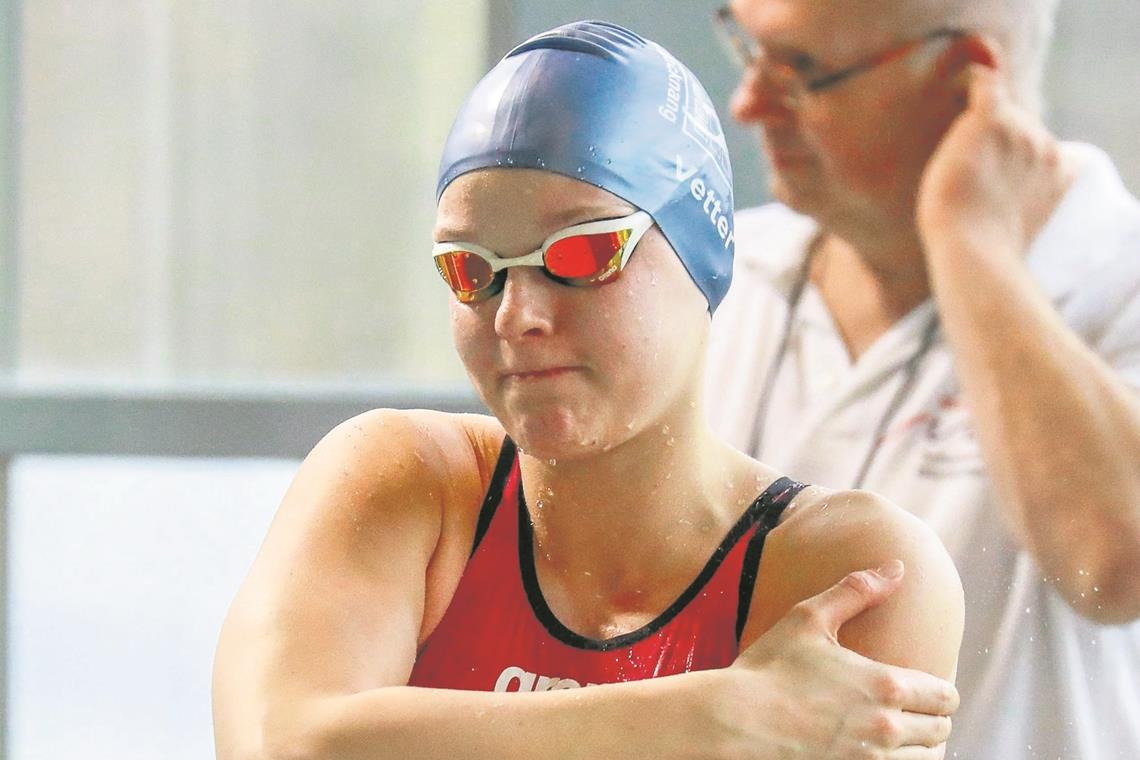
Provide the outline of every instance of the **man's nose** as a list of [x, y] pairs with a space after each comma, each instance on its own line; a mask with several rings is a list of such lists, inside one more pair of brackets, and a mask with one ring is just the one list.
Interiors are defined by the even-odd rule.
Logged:
[[784, 120], [792, 116], [789, 93], [764, 72], [761, 66], [753, 65], [746, 68], [730, 100], [730, 111], [735, 120], [743, 124]]

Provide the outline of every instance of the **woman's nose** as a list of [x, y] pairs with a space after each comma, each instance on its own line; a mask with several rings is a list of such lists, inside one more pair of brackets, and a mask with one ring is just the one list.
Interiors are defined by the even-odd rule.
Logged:
[[539, 337], [550, 334], [553, 330], [555, 308], [558, 295], [557, 289], [565, 287], [549, 279], [536, 267], [523, 266], [509, 269], [501, 292], [494, 324], [496, 335], [505, 340], [517, 340], [529, 337]]

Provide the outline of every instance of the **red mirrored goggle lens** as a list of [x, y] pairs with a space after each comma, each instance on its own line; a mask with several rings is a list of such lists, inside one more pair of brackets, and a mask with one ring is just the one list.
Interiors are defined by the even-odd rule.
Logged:
[[571, 284], [593, 284], [608, 281], [619, 273], [621, 254], [631, 234], [631, 229], [612, 232], [576, 235], [560, 239], [549, 247], [544, 258], [547, 271], [552, 275]]
[[505, 273], [501, 272], [496, 276], [487, 260], [475, 253], [463, 251], [455, 251], [435, 256], [434, 261], [441, 276], [457, 296], [461, 302], [469, 302], [484, 297], [484, 291], [489, 291], [496, 282], [502, 279]]

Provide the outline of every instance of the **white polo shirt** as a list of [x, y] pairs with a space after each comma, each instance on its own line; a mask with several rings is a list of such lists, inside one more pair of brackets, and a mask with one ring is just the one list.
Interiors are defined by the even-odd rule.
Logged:
[[[941, 537], [959, 569], [966, 595], [966, 623], [957, 682], [962, 698], [947, 756], [977, 760], [1140, 758], [1140, 623], [1104, 628], [1081, 618], [1046, 584], [1038, 567], [1006, 530], [954, 371], [953, 358], [938, 332], [930, 349], [919, 363], [914, 382], [890, 420], [863, 484], [925, 520]], [[835, 488], [852, 487], [879, 424], [904, 378], [903, 367], [918, 349], [936, 308], [931, 300], [920, 305], [883, 335], [853, 364], [818, 292], [808, 283], [796, 308], [787, 349], [777, 373], [758, 448], [749, 453], [800, 480]], [[1107, 155], [1090, 145], [1066, 144], [1083, 168], [1028, 254], [1029, 269], [1065, 320], [1132, 388], [1140, 390], [1140, 203], [1127, 192]], [[750, 451], [762, 391], [783, 335], [791, 291], [801, 272], [806, 248], [816, 231], [814, 221], [775, 204], [736, 214], [737, 257], [732, 288], [713, 319], [705, 402], [714, 428], [736, 447]]]

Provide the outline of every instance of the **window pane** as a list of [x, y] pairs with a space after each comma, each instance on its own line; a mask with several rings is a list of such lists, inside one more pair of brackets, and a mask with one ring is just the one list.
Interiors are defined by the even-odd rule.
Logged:
[[1127, 187], [1133, 194], [1140, 194], [1140, 151], [1137, 147], [1136, 125], [1140, 123], [1140, 98], [1136, 97], [1140, 82], [1140, 44], [1140, 4], [1132, 0], [1101, 0], [1095, 3], [1059, 3], [1056, 36], [1045, 81], [1049, 123], [1062, 138], [1091, 142], [1104, 149], [1115, 162]]
[[174, 381], [374, 381], [380, 379], [457, 380], [462, 374], [447, 337], [446, 296], [428, 256], [434, 205], [434, 178], [440, 147], [460, 100], [485, 66], [483, 1], [391, 3], [225, 0], [147, 2], [41, 0], [23, 4], [20, 65], [19, 376], [26, 381], [112, 380], [156, 384]]
[[213, 756], [209, 693], [213, 650], [224, 614], [251, 561], [298, 463], [284, 460], [205, 460], [26, 457], [13, 461], [10, 474], [9, 753], [10, 759], [81, 758], [88, 760], [198, 760]]

